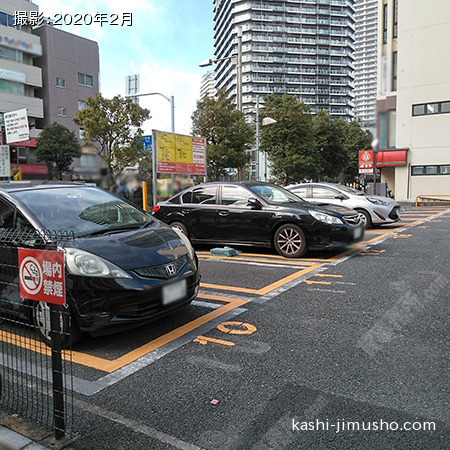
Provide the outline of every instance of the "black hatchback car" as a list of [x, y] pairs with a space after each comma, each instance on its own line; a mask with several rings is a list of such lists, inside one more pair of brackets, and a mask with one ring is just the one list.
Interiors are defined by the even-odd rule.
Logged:
[[[63, 345], [73, 344], [85, 332], [100, 334], [151, 321], [190, 303], [197, 295], [199, 284], [198, 261], [190, 242], [182, 233], [167, 226], [142, 209], [97, 187], [73, 183], [41, 182], [0, 183], [0, 238], [10, 230], [23, 231], [25, 236], [30, 231], [56, 230], [74, 238], [65, 241], [64, 249], [67, 305], [72, 317], [71, 335]], [[45, 302], [31, 301], [20, 298], [17, 249], [13, 245], [0, 248], [0, 312], [27, 316], [30, 308], [32, 317], [24, 317], [33, 320], [43, 340], [50, 343], [49, 306]], [[34, 244], [28, 240], [25, 244], [28, 248]], [[16, 242], [20, 248], [25, 243]]]
[[190, 188], [166, 201], [157, 204], [153, 212], [154, 216], [173, 227], [181, 230], [194, 243], [262, 246], [274, 248], [280, 255], [293, 258], [302, 256], [310, 249], [329, 247], [344, 243], [350, 243], [362, 239], [364, 232], [364, 225], [357, 212], [348, 208], [334, 205], [321, 206], [308, 203], [285, 189], [274, 184], [246, 181], [248, 182], [218, 182], [208, 183]]

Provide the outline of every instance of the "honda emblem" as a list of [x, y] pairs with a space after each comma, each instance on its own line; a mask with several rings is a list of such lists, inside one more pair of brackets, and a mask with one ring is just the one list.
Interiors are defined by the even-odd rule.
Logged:
[[176, 273], [176, 268], [174, 264], [170, 264], [165, 267], [167, 275], [170, 276], [174, 276]]

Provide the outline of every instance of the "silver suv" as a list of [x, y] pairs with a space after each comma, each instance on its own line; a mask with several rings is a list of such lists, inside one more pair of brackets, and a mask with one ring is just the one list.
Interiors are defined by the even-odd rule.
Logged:
[[358, 211], [365, 223], [365, 227], [368, 228], [374, 225], [379, 225], [396, 222], [400, 219], [399, 215], [400, 205], [394, 200], [387, 197], [366, 195], [365, 193], [343, 185], [328, 183], [307, 183], [288, 186], [286, 188], [300, 197], [309, 202], [316, 203], [325, 203], [345, 206]]

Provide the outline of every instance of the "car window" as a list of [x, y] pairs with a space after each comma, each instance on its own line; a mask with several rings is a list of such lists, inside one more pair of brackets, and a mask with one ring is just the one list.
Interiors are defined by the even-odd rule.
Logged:
[[299, 186], [292, 189], [291, 190], [293, 193], [300, 197], [305, 198], [307, 197], [308, 186]]
[[14, 217], [15, 209], [10, 205], [6, 202], [2, 200], [0, 200], [0, 228], [14, 228]]
[[192, 195], [192, 203], [197, 204], [217, 204], [217, 186], [204, 186], [193, 190]]
[[335, 190], [327, 187], [321, 186], [314, 186], [312, 187], [313, 191], [313, 198], [328, 199], [335, 199], [336, 195], [340, 194]]
[[[77, 234], [92, 233], [127, 226], [142, 225], [155, 222], [152, 216], [122, 199], [95, 187], [62, 187], [45, 189], [27, 190], [21, 191], [14, 194], [31, 213], [37, 218], [44, 228], [48, 230], [73, 232]], [[45, 209], [41, 205], [46, 205]]]
[[181, 196], [182, 203], [184, 204], [188, 203], [192, 203], [192, 191], [189, 191], [185, 193]]
[[268, 184], [259, 184], [250, 186], [250, 190], [256, 194], [269, 204], [280, 205], [286, 203], [300, 203], [304, 201], [301, 198], [287, 190], [279, 186]]
[[238, 186], [223, 186], [222, 191], [222, 197], [221, 204], [225, 205], [240, 206], [247, 206], [249, 198], [255, 198], [248, 191]]

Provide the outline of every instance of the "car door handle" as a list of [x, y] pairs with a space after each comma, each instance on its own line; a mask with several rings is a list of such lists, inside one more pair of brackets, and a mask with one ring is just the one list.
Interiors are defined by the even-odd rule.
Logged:
[[225, 210], [222, 210], [217, 213], [221, 216], [228, 216], [230, 214], [229, 211]]

